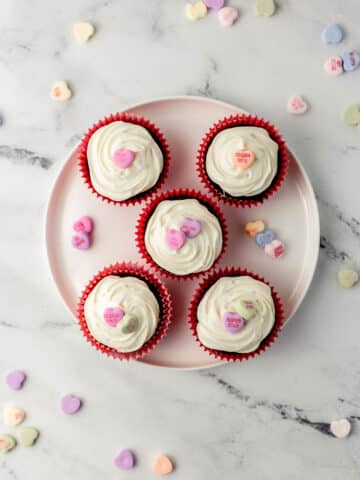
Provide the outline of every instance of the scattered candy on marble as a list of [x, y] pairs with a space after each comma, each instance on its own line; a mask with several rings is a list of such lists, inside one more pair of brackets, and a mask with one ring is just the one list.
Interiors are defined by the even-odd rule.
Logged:
[[358, 281], [359, 277], [358, 273], [350, 269], [343, 269], [338, 272], [338, 282], [340, 286], [346, 289], [353, 287]]
[[110, 326], [115, 328], [118, 324], [124, 317], [125, 313], [123, 309], [119, 307], [108, 307], [104, 309], [104, 313], [103, 314], [105, 322]]
[[0, 434], [0, 453], [6, 453], [12, 450], [16, 445], [16, 440], [13, 436], [6, 434]]
[[222, 8], [218, 11], [218, 19], [220, 24], [225, 27], [231, 26], [235, 23], [239, 16], [239, 12], [237, 8], [229, 6]]
[[92, 233], [94, 224], [92, 218], [89, 216], [84, 216], [80, 218], [73, 224], [73, 227], [74, 231], [79, 232], [81, 231], [89, 234]]
[[272, 230], [268, 229], [267, 229], [260, 232], [258, 232], [255, 236], [255, 241], [258, 246], [264, 249], [266, 245], [271, 243], [276, 238], [275, 234]]
[[360, 55], [355, 51], [347, 51], [342, 54], [341, 57], [343, 61], [343, 68], [345, 72], [348, 72], [353, 71], [359, 67], [360, 63]]
[[131, 314], [126, 314], [123, 319], [120, 325], [120, 331], [125, 334], [133, 333], [134, 332], [138, 329], [139, 323], [138, 318]]
[[326, 60], [324, 64], [324, 70], [329, 74], [334, 76], [338, 76], [344, 73], [343, 65], [343, 61], [341, 57], [337, 56], [333, 56]]
[[204, 2], [200, 0], [194, 3], [187, 3], [185, 7], [185, 11], [188, 18], [193, 21], [199, 20], [207, 15], [207, 8]]
[[124, 449], [116, 456], [114, 460], [114, 465], [115, 463], [116, 467], [122, 470], [128, 470], [134, 468], [135, 464], [135, 457], [133, 452], [129, 449]]
[[245, 225], [245, 232], [251, 237], [255, 237], [257, 233], [261, 232], [265, 229], [265, 225], [263, 221], [261, 220], [255, 220], [257, 221], [249, 222]]
[[272, 242], [266, 245], [265, 246], [264, 250], [266, 254], [273, 258], [278, 258], [282, 256], [285, 251], [285, 245], [280, 240], [276, 239], [275, 238]]
[[164, 475], [168, 474], [172, 472], [174, 467], [169, 457], [164, 455], [161, 455], [157, 456], [153, 465], [152, 468], [153, 473], [160, 475]]
[[95, 33], [95, 29], [93, 25], [91, 23], [87, 22], [78, 22], [73, 25], [73, 32], [74, 36], [79, 43], [82, 44], [86, 43], [92, 38]]
[[72, 96], [72, 92], [67, 82], [63, 81], [58, 81], [52, 86], [51, 93], [51, 98], [56, 101], [65, 101], [69, 100]]
[[241, 300], [236, 303], [235, 308], [236, 312], [244, 319], [246, 320], [250, 320], [255, 315], [256, 311], [256, 310], [255, 306], [253, 302], [249, 300]]
[[188, 218], [184, 218], [180, 225], [180, 230], [184, 233], [187, 238], [194, 238], [200, 234], [201, 230], [201, 222], [195, 219]]
[[321, 35], [322, 41], [326, 44], [337, 44], [341, 42], [343, 38], [343, 31], [339, 24], [331, 24], [326, 27], [323, 31]]
[[39, 436], [39, 432], [36, 428], [29, 426], [25, 426], [20, 428], [18, 434], [19, 444], [22, 446], [26, 447], [30, 447], [34, 445], [37, 440]]
[[308, 110], [308, 106], [304, 99], [300, 96], [294, 95], [289, 98], [287, 105], [287, 109], [288, 113], [297, 115], [304, 114]]
[[78, 232], [72, 236], [72, 246], [80, 250], [86, 250], [90, 248], [91, 246], [91, 237], [88, 233], [81, 231]]
[[347, 107], [346, 108], [343, 113], [343, 120], [346, 125], [355, 126], [360, 124], [360, 113], [359, 106], [357, 105], [351, 105]]
[[224, 0], [204, 0], [205, 5], [210, 9], [216, 10], [220, 10], [224, 5]]
[[69, 394], [64, 396], [61, 400], [61, 406], [62, 410], [65, 414], [70, 415], [77, 413], [80, 409], [82, 405], [81, 399], [74, 395]]
[[339, 420], [335, 420], [331, 422], [330, 426], [330, 430], [336, 438], [344, 438], [348, 436], [350, 434], [351, 430], [351, 423], [346, 419], [341, 419]]
[[170, 249], [174, 250], [178, 250], [179, 249], [184, 245], [186, 241], [186, 237], [184, 233], [184, 232], [174, 229], [170, 229], [165, 232], [165, 240]]
[[257, 16], [270, 16], [274, 15], [276, 8], [274, 1], [275, 0], [256, 0], [255, 11]]
[[234, 166], [241, 170], [245, 170], [251, 167], [255, 160], [255, 154], [251, 150], [245, 149], [240, 149], [242, 150], [237, 150], [233, 153], [232, 158]]
[[118, 149], [113, 152], [113, 160], [116, 165], [121, 169], [125, 169], [131, 166], [131, 165], [135, 159], [135, 152], [130, 149]]
[[224, 325], [227, 330], [232, 334], [236, 333], [241, 330], [244, 326], [245, 322], [244, 318], [241, 316], [236, 312], [226, 312], [223, 317]]
[[3, 412], [3, 417], [5, 425], [10, 426], [16, 426], [20, 424], [24, 421], [26, 415], [24, 410], [23, 409], [11, 406], [5, 406]]
[[20, 390], [23, 388], [26, 378], [26, 373], [20, 370], [15, 370], [13, 371], [8, 373], [5, 378], [5, 381], [9, 388], [13, 390]]

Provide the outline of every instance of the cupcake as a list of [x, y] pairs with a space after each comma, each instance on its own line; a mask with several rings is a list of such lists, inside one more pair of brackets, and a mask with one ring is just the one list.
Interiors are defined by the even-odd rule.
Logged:
[[164, 182], [168, 172], [169, 150], [165, 139], [157, 127], [145, 119], [124, 113], [118, 113], [100, 121], [91, 128], [82, 140], [78, 154], [80, 171], [88, 187], [100, 198], [110, 203], [116, 203], [128, 205], [141, 201], [149, 194], [155, 192]]
[[235, 269], [226, 269], [215, 273], [203, 281], [195, 293], [191, 303], [189, 320], [192, 332], [199, 343], [210, 355], [227, 361], [243, 360], [257, 355], [266, 349], [276, 338], [283, 322], [283, 310], [279, 298], [273, 289], [260, 277], [245, 270]]
[[171, 313], [171, 304], [169, 294], [161, 282], [151, 273], [136, 264], [128, 263], [119, 263], [106, 268], [97, 274], [87, 285], [78, 303], [78, 317], [81, 329], [87, 340], [100, 351], [115, 358], [126, 359], [138, 359], [151, 351], [165, 335], [170, 321]]
[[209, 197], [193, 190], [181, 189], [166, 192], [152, 199], [144, 208], [139, 218], [136, 231], [136, 239], [139, 252], [148, 263], [167, 276], [175, 278], [188, 278], [209, 270], [219, 259], [225, 248], [227, 237], [227, 232], [223, 215], [217, 205]]
[[259, 204], [276, 192], [285, 178], [288, 163], [286, 146], [281, 137], [271, 124], [254, 116], [246, 115], [236, 115], [224, 119], [213, 126], [204, 138], [198, 152], [198, 161], [197, 168], [202, 182], [210, 192], [221, 197], [226, 203], [244, 206], [254, 206]]

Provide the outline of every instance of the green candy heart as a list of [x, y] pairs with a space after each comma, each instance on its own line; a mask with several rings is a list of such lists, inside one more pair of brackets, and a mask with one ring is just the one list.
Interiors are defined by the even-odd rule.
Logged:
[[246, 320], [250, 320], [255, 315], [256, 311], [254, 303], [250, 301], [244, 300], [240, 300], [236, 303], [235, 308], [235, 310], [240, 316]]
[[343, 269], [338, 272], [338, 281], [341, 287], [346, 288], [350, 288], [359, 281], [359, 277], [358, 273], [352, 270], [348, 269]]
[[26, 447], [30, 447], [35, 443], [39, 436], [39, 431], [33, 427], [22, 427], [19, 431], [19, 441], [20, 445]]
[[257, 0], [256, 3], [255, 9], [256, 15], [261, 16], [270, 16], [274, 15], [276, 7], [275, 6], [274, 0]]
[[358, 105], [350, 105], [344, 110], [343, 115], [343, 120], [346, 125], [354, 126], [360, 124], [360, 113]]
[[120, 323], [120, 331], [125, 334], [133, 333], [134, 332], [138, 329], [139, 323], [138, 319], [133, 315], [131, 314], [126, 314]]
[[15, 438], [10, 435], [4, 434], [0, 434], [0, 453], [6, 453], [13, 449], [16, 445], [16, 441]]

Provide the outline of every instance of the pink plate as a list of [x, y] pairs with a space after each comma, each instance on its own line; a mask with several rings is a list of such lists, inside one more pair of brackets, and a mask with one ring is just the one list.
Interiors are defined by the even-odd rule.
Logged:
[[[304, 298], [313, 276], [319, 252], [319, 215], [313, 189], [300, 161], [291, 154], [289, 174], [284, 184], [276, 196], [258, 208], [246, 209], [224, 208], [229, 227], [229, 246], [220, 266], [231, 265], [245, 267], [261, 275], [271, 283], [279, 293], [285, 308], [286, 320], [292, 317]], [[140, 207], [122, 207], [109, 205], [97, 199], [83, 183], [77, 170], [75, 149], [66, 160], [56, 180], [50, 196], [46, 219], [46, 247], [51, 271], [58, 289], [65, 303], [75, 317], [77, 299], [86, 283], [98, 270], [111, 263], [123, 260], [140, 260], [134, 241], [134, 229]], [[212, 123], [227, 115], [242, 111], [235, 106], [211, 99], [198, 97], [174, 97], [151, 101], [128, 108], [128, 112], [143, 116], [155, 122], [164, 133], [169, 143], [173, 160], [166, 188], [192, 187], [203, 190], [195, 172], [196, 151], [203, 135]], [[187, 308], [193, 290], [198, 281], [181, 282], [166, 281], [174, 300], [175, 308], [174, 320], [169, 333], [159, 347], [141, 361], [149, 365], [188, 369], [194, 369], [211, 367], [223, 363], [210, 357], [197, 346], [187, 326]], [[287, 250], [283, 257], [275, 260], [267, 256], [242, 230], [245, 223], [255, 219], [263, 219], [286, 245]], [[85, 215], [90, 215], [95, 222], [94, 243], [90, 250], [82, 251], [74, 249], [71, 244], [73, 221]]]

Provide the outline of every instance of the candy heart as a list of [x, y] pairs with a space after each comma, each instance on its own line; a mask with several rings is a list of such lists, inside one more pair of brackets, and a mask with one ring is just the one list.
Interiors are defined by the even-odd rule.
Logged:
[[108, 325], [112, 327], [116, 327], [118, 324], [123, 318], [125, 314], [124, 310], [122, 308], [118, 307], [108, 307], [104, 309], [103, 316], [105, 321]]
[[4, 434], [0, 434], [0, 453], [6, 453], [13, 449], [16, 445], [16, 441], [15, 438], [10, 435]]
[[19, 390], [23, 388], [23, 385], [26, 379], [26, 375], [23, 371], [17, 370], [16, 370], [7, 374], [5, 380], [6, 383], [9, 387], [10, 388], [14, 390]]
[[34, 445], [39, 436], [39, 432], [36, 428], [32, 427], [21, 427], [23, 428], [19, 429], [18, 436], [20, 445], [26, 447], [30, 447]]
[[133, 315], [129, 314], [127, 314], [123, 319], [120, 326], [120, 331], [125, 334], [133, 333], [137, 330], [139, 326], [139, 322], [137, 318]]
[[335, 57], [331, 57], [327, 60], [326, 61], [324, 65], [324, 70], [331, 75], [336, 76], [340, 75], [344, 73], [343, 66], [343, 61], [341, 57], [333, 56]]
[[338, 24], [331, 24], [324, 29], [321, 36], [322, 40], [325, 44], [335, 44], [340, 43], [343, 38], [343, 32], [341, 28]]
[[73, 229], [77, 232], [82, 231], [88, 233], [92, 233], [93, 229], [93, 221], [91, 217], [87, 216], [84, 216], [79, 219], [73, 224]]
[[341, 420], [336, 420], [331, 422], [330, 427], [330, 429], [334, 436], [338, 438], [343, 438], [347, 437], [350, 433], [351, 429], [351, 423], [346, 419], [339, 419]]
[[170, 229], [165, 232], [165, 240], [168, 246], [173, 250], [177, 250], [181, 248], [185, 243], [186, 241], [186, 237], [184, 233], [184, 232], [176, 230], [177, 229]]
[[120, 469], [125, 470], [131, 469], [134, 467], [135, 463], [135, 458], [133, 452], [129, 449], [124, 449], [115, 457], [114, 462], [116, 466]]
[[73, 395], [68, 394], [61, 399], [61, 407], [64, 413], [70, 415], [77, 413], [81, 407], [81, 399]]
[[360, 55], [355, 51], [349, 51], [341, 55], [343, 62], [343, 68], [345, 72], [353, 71], [354, 70], [359, 67], [360, 63]]
[[346, 288], [350, 288], [358, 282], [359, 278], [359, 277], [358, 273], [352, 270], [347, 269], [343, 269], [338, 272], [338, 281], [341, 287]]
[[82, 44], [88, 42], [95, 32], [95, 28], [94, 27], [91, 23], [87, 22], [78, 22], [73, 25], [73, 33], [77, 41]]
[[360, 124], [360, 113], [358, 105], [350, 105], [344, 110], [343, 115], [343, 120], [346, 125], [351, 125], [351, 126]]
[[195, 238], [201, 231], [201, 223], [197, 220], [189, 218], [184, 218], [180, 225], [180, 230], [184, 233], [186, 237], [191, 238]]
[[263, 248], [268, 244], [275, 240], [275, 235], [273, 231], [269, 229], [263, 230], [265, 231], [260, 232], [255, 235], [255, 240], [257, 244], [259, 247]]
[[135, 152], [129, 149], [118, 149], [113, 152], [113, 160], [114, 162], [119, 168], [124, 169], [129, 167], [133, 162], [135, 158]]
[[236, 303], [235, 308], [236, 312], [245, 320], [249, 320], [255, 316], [256, 310], [255, 306], [253, 302], [249, 300], [241, 300]]
[[292, 114], [303, 114], [307, 111], [308, 107], [306, 102], [299, 96], [296, 96], [296, 95], [289, 98], [287, 106], [287, 111]]
[[237, 312], [226, 312], [223, 317], [224, 325], [227, 330], [231, 333], [236, 333], [242, 329], [245, 323], [245, 322], [244, 318], [240, 316]]
[[58, 81], [52, 86], [51, 93], [51, 98], [56, 101], [65, 101], [69, 100], [72, 96], [72, 92], [70, 88], [66, 82], [64, 81]]
[[86, 250], [90, 248], [91, 244], [91, 237], [86, 232], [80, 231], [73, 235], [72, 238], [72, 243], [73, 247], [74, 247], [81, 250]]
[[255, 156], [254, 152], [251, 151], [246, 149], [241, 149], [243, 150], [238, 150], [234, 152], [232, 156], [233, 162], [234, 165], [241, 170], [243, 170], [247, 169], [252, 165], [255, 160]]
[[256, 4], [255, 9], [256, 15], [261, 16], [272, 16], [275, 12], [275, 4], [273, 0], [256, 0]]
[[255, 237], [256, 234], [263, 231], [265, 229], [265, 225], [263, 221], [261, 220], [256, 220], [258, 221], [248, 222], [245, 226], [245, 232], [251, 237]]
[[198, 20], [206, 16], [207, 14], [207, 8], [205, 4], [201, 0], [194, 3], [187, 3], [185, 7], [185, 11], [188, 18], [193, 21]]
[[14, 426], [18, 425], [24, 421], [25, 417], [25, 411], [19, 408], [8, 406], [10, 407], [5, 407], [3, 413], [4, 421], [5, 425], [10, 426]]
[[221, 25], [224, 26], [229, 26], [233, 25], [236, 20], [237, 20], [239, 15], [238, 10], [234, 7], [223, 7], [225, 8], [221, 8], [218, 12], [218, 19]]
[[265, 253], [273, 258], [279, 258], [284, 253], [285, 249], [285, 247], [283, 243], [279, 240], [275, 239], [270, 243], [266, 245], [264, 249]]
[[164, 455], [161, 455], [156, 458], [152, 468], [153, 473], [155, 473], [159, 475], [163, 475], [171, 473], [173, 470], [173, 465], [169, 457], [168, 457]]
[[220, 10], [224, 5], [224, 0], [204, 0], [205, 5], [209, 8], [215, 10]]

